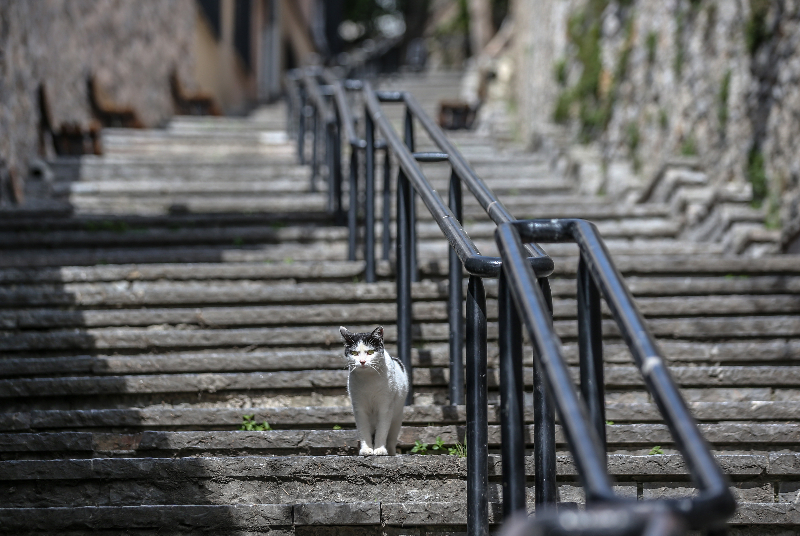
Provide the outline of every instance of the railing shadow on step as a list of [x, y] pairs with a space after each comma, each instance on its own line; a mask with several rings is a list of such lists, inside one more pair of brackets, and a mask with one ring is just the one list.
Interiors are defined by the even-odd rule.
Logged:
[[[520, 326], [524, 324], [535, 349], [535, 373], [544, 375], [544, 382], [556, 408], [586, 496], [586, 512], [547, 512], [507, 530], [506, 536], [573, 534], [644, 534], [648, 536], [682, 534], [687, 529], [706, 529], [708, 534], [725, 534], [724, 523], [734, 512], [736, 505], [725, 476], [713, 456], [668, 370], [664, 359], [595, 226], [584, 219], [518, 221], [500, 225], [495, 233], [502, 260], [499, 288], [501, 359], [512, 363], [516, 370], [509, 378], [520, 378], [522, 357], [519, 346], [502, 347], [505, 334], [512, 333], [515, 340], [520, 338]], [[605, 299], [650, 393], [683, 456], [699, 494], [691, 498], [650, 501], [638, 501], [619, 497], [614, 493], [606, 465], [606, 451], [600, 296]], [[576, 392], [561, 350], [561, 342], [553, 330], [547, 297], [541, 291], [522, 244], [532, 241], [545, 243], [575, 242], [580, 248], [577, 282], [580, 380], [580, 396]], [[502, 424], [512, 428], [503, 438], [503, 498], [506, 517], [525, 511], [525, 482], [521, 382], [501, 385], [503, 391], [512, 390], [514, 420]], [[555, 493], [554, 482], [546, 493]]]

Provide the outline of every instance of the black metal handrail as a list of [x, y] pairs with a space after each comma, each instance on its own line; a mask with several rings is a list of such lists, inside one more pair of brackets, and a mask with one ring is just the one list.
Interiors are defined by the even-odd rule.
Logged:
[[[725, 479], [693, 421], [594, 226], [580, 220], [516, 221], [411, 95], [401, 91], [375, 91], [367, 81], [339, 79], [333, 72], [316, 69], [293, 75], [295, 100], [310, 108], [309, 113], [294, 112], [300, 136], [308, 119], [326, 127], [325, 145], [331, 210], [341, 209], [341, 163], [342, 137], [350, 146], [349, 258], [355, 260], [358, 213], [359, 153], [365, 152], [364, 252], [366, 281], [375, 281], [375, 150], [384, 150], [383, 227], [383, 258], [388, 260], [390, 239], [390, 153], [398, 162], [396, 254], [398, 321], [398, 354], [412, 379], [411, 283], [417, 274], [414, 196], [418, 194], [449, 242], [450, 403], [464, 404], [462, 340], [466, 340], [468, 507], [468, 534], [488, 534], [488, 504], [486, 356], [486, 305], [482, 277], [499, 277], [499, 335], [504, 515], [509, 519], [526, 509], [522, 392], [522, 318], [534, 343], [536, 356], [534, 371], [534, 446], [536, 519], [514, 529], [516, 534], [639, 534], [646, 530], [648, 535], [683, 534], [684, 527], [714, 527], [723, 523], [735, 506]], [[605, 429], [600, 302], [602, 291], [657, 403], [686, 459], [701, 492], [694, 499], [630, 503], [614, 495], [605, 466]], [[552, 325], [552, 301], [547, 278], [554, 266], [538, 242], [576, 241], [581, 249], [578, 279], [578, 308], [581, 398], [574, 392]], [[588, 512], [558, 513], [547, 507], [556, 501], [555, 412], [557, 408], [586, 492]], [[502, 257], [482, 256], [461, 226], [462, 182], [498, 227], [497, 238]], [[432, 188], [418, 163], [447, 161], [451, 167], [448, 207]], [[382, 112], [381, 103], [405, 104], [404, 137], [400, 137]], [[414, 153], [414, 120], [418, 121], [441, 152]], [[362, 138], [346, 92], [359, 91], [365, 108]], [[466, 302], [466, 338], [462, 329], [462, 271], [470, 274]], [[314, 127], [314, 144], [318, 143], [320, 131]], [[608, 520], [601, 532], [597, 519]], [[298, 153], [303, 153], [302, 141], [298, 139]], [[318, 161], [318, 152], [312, 150], [312, 160]]]
[[[316, 126], [324, 122], [334, 134], [326, 137], [326, 159], [329, 164], [329, 180], [340, 181], [339, 160], [329, 155], [341, 151], [341, 131], [350, 146], [349, 257], [354, 260], [357, 229], [359, 152], [365, 150], [364, 256], [366, 282], [376, 281], [375, 249], [375, 150], [384, 150], [383, 169], [383, 258], [389, 260], [391, 184], [389, 152], [398, 160], [396, 261], [397, 265], [398, 353], [412, 381], [411, 283], [416, 274], [416, 234], [413, 196], [418, 193], [451, 245], [449, 257], [450, 404], [464, 404], [465, 375], [461, 356], [466, 339], [467, 428], [468, 458], [468, 522], [471, 534], [485, 534], [488, 530], [488, 434], [486, 373], [487, 351], [486, 301], [482, 278], [499, 276], [501, 263], [500, 257], [482, 256], [462, 226], [462, 181], [496, 224], [514, 219], [410, 94], [403, 92], [375, 92], [369, 83], [356, 80], [338, 80], [332, 72], [316, 69], [294, 74], [286, 86], [298, 93], [293, 99], [306, 106], [304, 98], [310, 100], [310, 110], [294, 114], [298, 124], [298, 155], [304, 155], [305, 121], [312, 117], [313, 144], [317, 143], [319, 132]], [[555, 502], [555, 436], [554, 413], [539, 382], [534, 398], [538, 413], [535, 424], [536, 443], [542, 470], [537, 472], [538, 489], [547, 489], [547, 483], [552, 483], [552, 494], [537, 494], [537, 502]], [[428, 182], [417, 162], [444, 162], [452, 164], [448, 208]], [[529, 247], [529, 263], [539, 276], [544, 291], [550, 294], [547, 279], [554, 269], [553, 261], [536, 244]], [[392, 102], [406, 105], [404, 141], [400, 138], [382, 112], [380, 102]], [[414, 153], [413, 122], [416, 118], [443, 153]], [[346, 96], [346, 90], [360, 91], [365, 105], [364, 139], [358, 137], [355, 119]], [[464, 269], [470, 275], [466, 303], [466, 334], [462, 324], [462, 276]], [[511, 398], [503, 394], [501, 402], [502, 421], [523, 417], [509, 412]], [[333, 98], [333, 118], [323, 102], [326, 95]], [[328, 192], [342, 192], [334, 181]], [[312, 151], [312, 160], [317, 162], [319, 152]], [[376, 127], [383, 139], [375, 140]], [[327, 84], [319, 88], [318, 77]], [[414, 400], [410, 391], [407, 402]], [[504, 434], [511, 426], [503, 426]]]
[[[461, 225], [461, 180], [466, 181], [471, 190], [484, 194], [487, 211], [496, 206], [495, 217], [502, 219], [507, 212], [491, 192], [469, 168], [457, 150], [449, 144], [443, 144], [451, 153], [414, 153], [413, 118], [423, 119], [423, 126], [430, 129], [440, 142], [444, 135], [433, 124], [411, 96], [404, 92], [375, 92], [368, 82], [364, 82], [362, 91], [365, 102], [367, 159], [373, 150], [375, 127], [380, 132], [388, 148], [397, 159], [399, 168], [397, 188], [397, 243], [398, 355], [411, 375], [411, 279], [415, 269], [413, 251], [414, 222], [412, 188], [420, 197], [451, 246], [449, 275], [451, 338], [450, 359], [451, 385], [451, 403], [461, 403], [459, 390], [465, 378], [457, 375], [461, 369], [461, 292], [462, 270], [466, 270], [469, 276], [466, 304], [466, 343], [467, 467], [467, 510], [469, 534], [488, 534], [488, 487], [487, 344], [486, 303], [482, 277], [498, 277], [501, 272], [501, 258], [481, 255]], [[454, 167], [451, 176], [449, 197], [452, 207], [445, 204], [429, 183], [417, 162], [445, 160], [461, 164], [460, 172]], [[540, 433], [546, 430], [552, 431], [551, 437], [536, 441], [550, 450], [547, 457], [551, 465], [540, 473], [555, 481], [555, 443], [553, 414], [551, 409], [538, 420]], [[406, 103], [405, 140], [401, 139], [381, 110], [381, 102]], [[545, 278], [553, 272], [553, 262], [537, 245], [532, 248], [533, 255], [524, 261], [539, 277], [545, 289], [550, 290]], [[505, 425], [509, 417], [522, 419], [521, 411], [516, 417], [506, 411], [510, 399], [503, 395], [501, 402], [501, 417]], [[548, 406], [544, 390], [538, 389], [535, 404], [544, 407]], [[368, 166], [367, 185], [373, 180]], [[375, 223], [367, 219], [367, 229]]]
[[[520, 317], [535, 347], [535, 368], [544, 375], [585, 491], [587, 507], [620, 508], [650, 516], [668, 511], [692, 529], [718, 529], [734, 512], [735, 504], [727, 479], [718, 465], [668, 370], [665, 362], [643, 318], [594, 225], [579, 219], [518, 221], [499, 225], [495, 233], [503, 261], [499, 309], [510, 312], [500, 322], [519, 324]], [[700, 493], [692, 498], [633, 502], [614, 493], [606, 465], [606, 454], [600, 296], [606, 302], [657, 406], [672, 434]], [[581, 396], [576, 393], [561, 351], [561, 342], [553, 330], [547, 301], [536, 283], [536, 276], [526, 261], [522, 242], [575, 242], [580, 248], [578, 275], [578, 311], [580, 378]], [[523, 497], [523, 501], [508, 505], [508, 514], [524, 509], [524, 473], [510, 475], [511, 498]], [[511, 462], [523, 456], [525, 444], [521, 442], [521, 422], [515, 422], [519, 438], [510, 447]], [[548, 534], [535, 527], [542, 520], [532, 522], [515, 534]], [[517, 398], [515, 404], [521, 408], [522, 400]], [[514, 356], [514, 361], [521, 363], [519, 356]], [[507, 472], [504, 459], [504, 479]]]

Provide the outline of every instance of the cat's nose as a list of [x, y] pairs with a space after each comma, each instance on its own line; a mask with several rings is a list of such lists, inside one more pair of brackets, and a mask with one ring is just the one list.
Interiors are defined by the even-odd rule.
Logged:
[[363, 366], [364, 364], [365, 366], [366, 360], [360, 360], [360, 362]]

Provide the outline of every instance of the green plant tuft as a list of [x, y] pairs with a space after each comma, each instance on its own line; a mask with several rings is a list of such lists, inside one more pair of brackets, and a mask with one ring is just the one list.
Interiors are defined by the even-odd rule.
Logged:
[[428, 443], [425, 443], [419, 440], [416, 440], [415, 443], [410, 452], [416, 454], [424, 455], [428, 453]]
[[649, 455], [663, 455], [664, 453], [663, 449], [659, 446], [655, 446], [649, 451]]
[[255, 417], [254, 413], [249, 415], [244, 415], [242, 424], [239, 430], [246, 431], [271, 431], [272, 429], [270, 425], [265, 421], [261, 424], [257, 423], [254, 419]]

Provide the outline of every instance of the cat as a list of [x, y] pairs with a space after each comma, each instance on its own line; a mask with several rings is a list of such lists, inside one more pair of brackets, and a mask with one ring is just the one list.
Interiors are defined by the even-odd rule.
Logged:
[[384, 350], [383, 327], [379, 326], [370, 333], [354, 333], [341, 326], [340, 331], [345, 347], [345, 356], [349, 372], [347, 388], [352, 403], [356, 425], [360, 438], [360, 448], [359, 455], [395, 455], [397, 442], [403, 417], [403, 409], [409, 386], [406, 372], [402, 363]]

